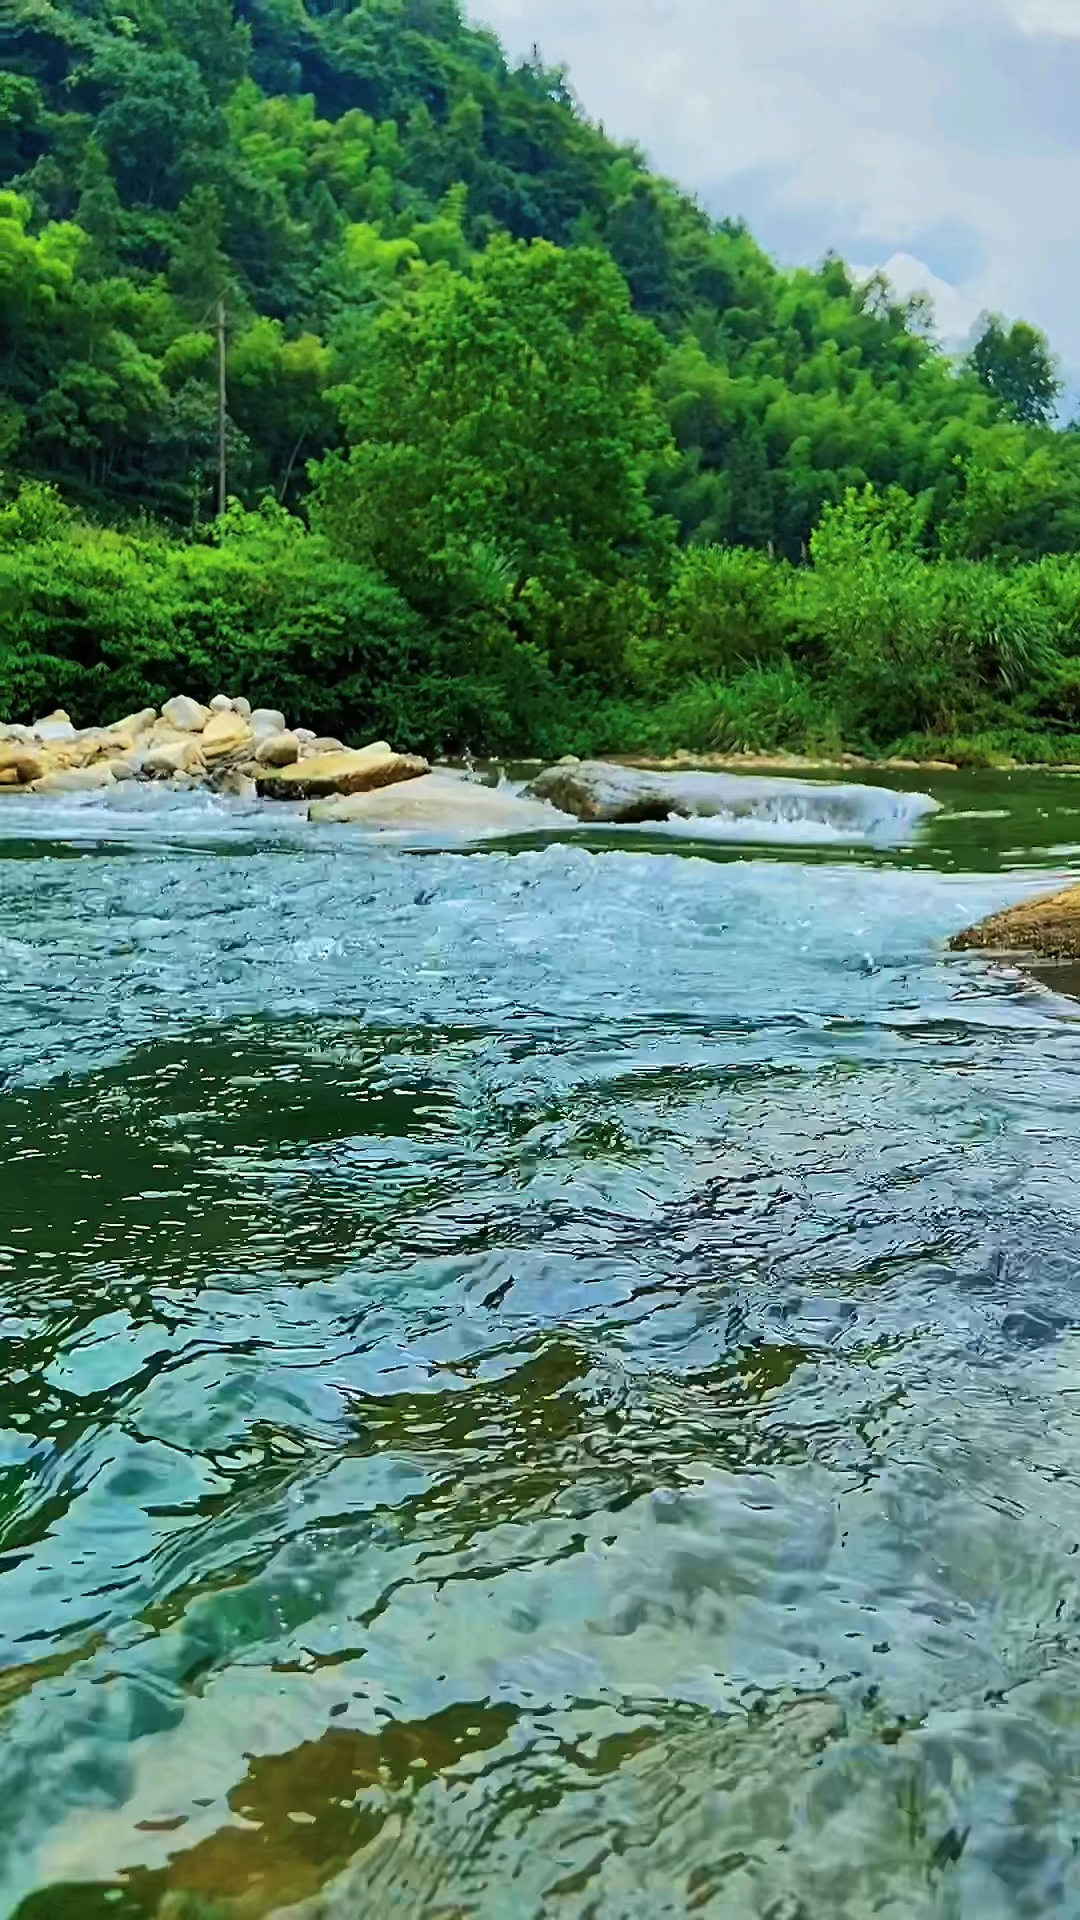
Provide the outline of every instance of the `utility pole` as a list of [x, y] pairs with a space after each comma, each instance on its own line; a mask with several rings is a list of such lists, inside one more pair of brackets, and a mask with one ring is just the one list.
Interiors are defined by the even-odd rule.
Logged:
[[226, 315], [224, 295], [218, 297], [216, 309], [216, 323], [218, 354], [218, 515], [224, 515], [227, 504], [227, 433], [226, 344]]

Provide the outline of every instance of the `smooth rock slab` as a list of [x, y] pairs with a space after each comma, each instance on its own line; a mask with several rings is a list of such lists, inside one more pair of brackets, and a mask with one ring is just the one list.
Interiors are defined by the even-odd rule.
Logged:
[[313, 823], [357, 825], [375, 831], [443, 831], [462, 836], [502, 835], [552, 830], [566, 824], [565, 818], [548, 805], [439, 771], [379, 790], [315, 800], [308, 812]]
[[386, 744], [380, 742], [363, 749], [343, 751], [307, 759], [273, 772], [262, 773], [256, 782], [261, 797], [280, 800], [313, 800], [333, 794], [348, 795], [364, 792], [417, 778], [430, 772], [429, 763], [419, 757], [394, 753]]
[[1022, 903], [984, 920], [954, 936], [948, 944], [953, 951], [975, 950], [1013, 956], [1034, 956], [1053, 960], [1080, 959], [1080, 885], [1075, 885], [1058, 892]]

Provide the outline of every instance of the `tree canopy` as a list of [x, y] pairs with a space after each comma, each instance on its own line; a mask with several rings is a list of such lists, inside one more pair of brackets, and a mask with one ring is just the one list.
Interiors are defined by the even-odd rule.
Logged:
[[[586, 118], [561, 67], [508, 60], [492, 33], [468, 24], [451, 0], [97, 0], [7, 0], [0, 31], [0, 710], [70, 698], [86, 714], [192, 685], [207, 694], [227, 664], [272, 704], [297, 700], [331, 727], [373, 727], [433, 747], [860, 744], [986, 734], [1080, 757], [1080, 583], [1080, 434], [1056, 425], [1059, 377], [1048, 341], [1028, 322], [989, 316], [971, 353], [954, 360], [938, 345], [925, 299], [899, 300], [881, 275], [860, 282], [839, 258], [781, 270], [737, 217], [715, 218]], [[229, 512], [217, 518], [219, 351], [224, 351]]]
[[[1023, 538], [1039, 552], [1067, 546], [1077, 507], [1077, 466], [1050, 428], [1059, 385], [1047, 345], [1033, 327], [992, 317], [967, 364], [954, 365], [934, 343], [923, 303], [898, 301], [881, 278], [857, 285], [841, 260], [781, 272], [738, 219], [714, 219], [586, 119], [560, 67], [508, 62], [492, 33], [466, 24], [453, 0], [135, 0], [121, 12], [108, 0], [11, 0], [0, 25], [0, 332], [5, 360], [0, 460], [112, 518], [137, 508], [188, 526], [212, 511], [214, 361], [207, 323], [219, 295], [227, 301], [230, 490], [251, 505], [266, 491], [295, 507], [308, 489], [310, 464], [344, 445], [370, 351], [368, 334], [399, 301], [408, 316], [427, 276], [450, 273], [482, 288], [488, 248], [507, 239], [605, 256], [659, 341], [645, 380], [665, 411], [677, 452], [651, 476], [652, 500], [687, 540], [743, 543], [801, 558], [825, 506], [865, 483], [931, 495], [933, 526], [946, 524], [978, 470], [1025, 463], [1042, 444], [1058, 478]], [[366, 408], [364, 435], [395, 437], [396, 422], [373, 420]], [[466, 292], [439, 295], [464, 314]]]

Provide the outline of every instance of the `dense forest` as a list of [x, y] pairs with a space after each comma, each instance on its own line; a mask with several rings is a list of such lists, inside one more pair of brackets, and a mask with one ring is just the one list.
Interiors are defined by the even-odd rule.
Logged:
[[0, 33], [0, 716], [63, 704], [84, 721], [175, 692], [239, 688], [336, 732], [387, 732], [410, 747], [503, 752], [664, 748], [944, 751], [967, 759], [1080, 757], [1080, 432], [1057, 425], [1058, 383], [1048, 345], [1032, 326], [991, 317], [962, 363], [940, 350], [925, 302], [899, 302], [881, 279], [857, 285], [840, 259], [782, 272], [737, 219], [716, 220], [587, 120], [558, 67], [508, 63], [494, 36], [464, 22], [453, 0], [10, 0]]

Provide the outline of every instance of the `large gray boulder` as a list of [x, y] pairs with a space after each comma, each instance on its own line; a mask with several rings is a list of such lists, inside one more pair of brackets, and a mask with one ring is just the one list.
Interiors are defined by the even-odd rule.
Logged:
[[549, 803], [562, 812], [590, 823], [636, 823], [667, 820], [677, 808], [675, 785], [670, 776], [599, 762], [568, 762], [549, 768], [538, 776], [526, 790], [529, 797]]
[[885, 786], [819, 782], [773, 776], [707, 772], [661, 772], [600, 762], [559, 763], [540, 774], [525, 791], [586, 823], [632, 824], [698, 818], [725, 821], [736, 827], [805, 828], [836, 839], [901, 841], [920, 819], [938, 810], [938, 802], [926, 795], [900, 792]]

